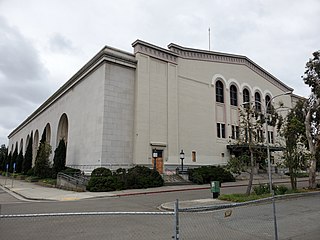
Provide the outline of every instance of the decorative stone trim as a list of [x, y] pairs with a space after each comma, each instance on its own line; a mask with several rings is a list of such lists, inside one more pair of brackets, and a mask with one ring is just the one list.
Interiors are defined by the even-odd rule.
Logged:
[[159, 147], [166, 147], [167, 145], [167, 143], [163, 142], [150, 142], [150, 146]]
[[244, 65], [246, 66], [276, 86], [284, 91], [293, 91], [293, 89], [288, 86], [258, 65], [248, 58], [244, 56], [224, 53], [194, 49], [182, 47], [178, 45], [172, 43], [167, 46], [171, 51], [175, 53], [180, 57], [186, 59], [216, 62], [220, 63], [235, 64]]
[[168, 62], [175, 64], [177, 64], [177, 60], [178, 58], [177, 54], [173, 53], [173, 52], [148, 43], [140, 40], [136, 40], [132, 45], [134, 48], [134, 54], [140, 53], [145, 54], [152, 57]]

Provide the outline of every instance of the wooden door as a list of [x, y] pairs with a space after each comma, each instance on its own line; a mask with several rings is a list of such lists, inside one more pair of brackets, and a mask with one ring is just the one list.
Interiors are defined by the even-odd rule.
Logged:
[[[162, 156], [163, 150], [156, 150], [157, 152], [158, 157], [156, 158], [156, 169], [161, 175], [163, 172], [163, 158]], [[154, 166], [154, 160], [155, 160], [153, 157], [152, 159], [152, 166]]]

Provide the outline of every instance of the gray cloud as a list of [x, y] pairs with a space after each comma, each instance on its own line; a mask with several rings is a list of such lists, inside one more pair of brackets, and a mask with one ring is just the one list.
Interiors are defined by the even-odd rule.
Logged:
[[49, 40], [49, 42], [50, 50], [54, 52], [59, 52], [59, 53], [63, 52], [66, 53], [71, 52], [76, 49], [73, 46], [72, 42], [64, 36], [59, 33], [55, 33]]
[[[94, 0], [90, 1], [80, 0], [76, 2], [60, 0], [52, 1], [0, 1], [1, 14], [17, 28], [10, 26], [4, 19], [0, 18], [0, 138], [0, 144], [9, 131], [8, 125], [14, 128], [56, 89], [60, 86], [103, 46], [108, 45], [132, 52], [131, 43], [138, 38], [163, 47], [172, 42], [183, 46], [201, 49], [208, 49], [208, 28], [211, 27], [211, 50], [245, 55], [285, 83], [295, 89], [295, 93], [305, 96], [309, 93], [308, 88], [300, 78], [304, 71], [305, 63], [314, 51], [319, 49], [320, 35], [318, 35], [320, 6], [320, 0], [293, 1], [289, 0], [270, 0], [266, 1], [238, 0], [229, 1], [221, 0], [207, 0], [195, 1], [189, 0], [161, 1], [129, 0], [107, 1]], [[2, 114], [7, 114], [11, 118], [4, 118]], [[45, 68], [41, 60], [45, 61]]]
[[31, 42], [22, 35], [18, 29], [9, 25], [3, 17], [0, 17], [0, 51], [1, 55], [0, 62], [0, 82], [1, 86], [0, 91], [0, 143], [7, 143], [6, 135], [22, 121], [49, 95], [50, 91], [45, 81], [47, 77], [47, 71], [41, 62], [37, 51]]
[[1, 54], [0, 63], [0, 71], [8, 80], [16, 82], [41, 80], [45, 73], [45, 69], [43, 69], [36, 50], [29, 41], [22, 36], [18, 29], [10, 26], [8, 24], [4, 18], [0, 17], [0, 50]]

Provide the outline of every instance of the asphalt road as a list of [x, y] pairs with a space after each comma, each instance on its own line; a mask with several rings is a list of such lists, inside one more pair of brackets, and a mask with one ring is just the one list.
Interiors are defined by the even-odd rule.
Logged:
[[[140, 216], [142, 215], [110, 216], [69, 216], [43, 217], [0, 219], [0, 236], [6, 239], [78, 239], [172, 239], [174, 223], [174, 216], [162, 215]], [[272, 211], [271, 204], [263, 204], [232, 209], [230, 217], [225, 217], [226, 210], [201, 213], [180, 213], [180, 239], [274, 239]], [[1, 214], [45, 213], [115, 211], [146, 212], [159, 212], [158, 207], [161, 203], [174, 201], [175, 199], [184, 200], [211, 198], [211, 193], [207, 190], [164, 193], [113, 198], [105, 198], [77, 201], [55, 202], [27, 202], [18, 200], [0, 189]], [[279, 239], [305, 240], [310, 239], [319, 239], [320, 233], [320, 195], [279, 201], [276, 204], [279, 233]], [[244, 192], [244, 187], [222, 189], [222, 193], [233, 192]]]

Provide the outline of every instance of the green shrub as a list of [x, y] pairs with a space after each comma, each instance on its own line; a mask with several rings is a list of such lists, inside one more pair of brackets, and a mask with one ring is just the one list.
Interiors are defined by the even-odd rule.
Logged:
[[270, 190], [269, 184], [260, 184], [257, 186], [253, 186], [253, 190], [256, 195], [261, 195], [270, 193], [270, 192], [269, 188]]
[[103, 177], [112, 176], [112, 171], [109, 169], [102, 167], [94, 169], [92, 173], [91, 172], [91, 177]]
[[101, 176], [99, 177], [91, 177], [87, 187], [88, 190], [94, 192], [101, 192], [112, 191], [116, 190], [116, 178], [115, 178], [112, 176]]
[[274, 191], [275, 195], [282, 195], [287, 193], [288, 192], [288, 188], [286, 186], [282, 185], [277, 185], [279, 186], [273, 186]]
[[128, 189], [132, 189], [154, 187], [163, 186], [163, 180], [161, 176], [157, 171], [151, 170], [149, 168], [141, 166], [136, 166], [128, 170], [120, 168], [113, 173], [108, 169], [104, 168], [97, 168], [92, 172], [91, 177], [87, 186], [87, 190], [92, 191], [110, 191]]
[[34, 168], [32, 168], [28, 170], [26, 174], [28, 176], [33, 176], [34, 174]]
[[163, 186], [164, 181], [163, 180], [160, 174], [156, 171], [147, 167], [143, 166], [136, 166], [128, 170], [127, 177], [127, 188], [130, 189], [136, 189], [143, 188], [156, 187]]
[[76, 175], [77, 175], [81, 174], [81, 170], [79, 169], [68, 167], [65, 168], [65, 169], [61, 171], [63, 173], [71, 176]]
[[206, 184], [211, 182], [212, 181], [219, 181], [220, 183], [225, 182], [231, 182], [235, 181], [235, 180], [234, 176], [230, 172], [219, 166], [201, 166], [203, 167], [192, 169], [188, 169], [188, 176], [189, 180], [197, 184]]
[[[258, 186], [254, 186], [253, 189], [255, 194], [257, 195], [261, 195], [270, 193], [270, 189], [269, 184], [259, 184]], [[289, 193], [289, 189], [286, 186], [282, 185], [274, 185], [272, 186], [275, 195], [281, 195]]]

